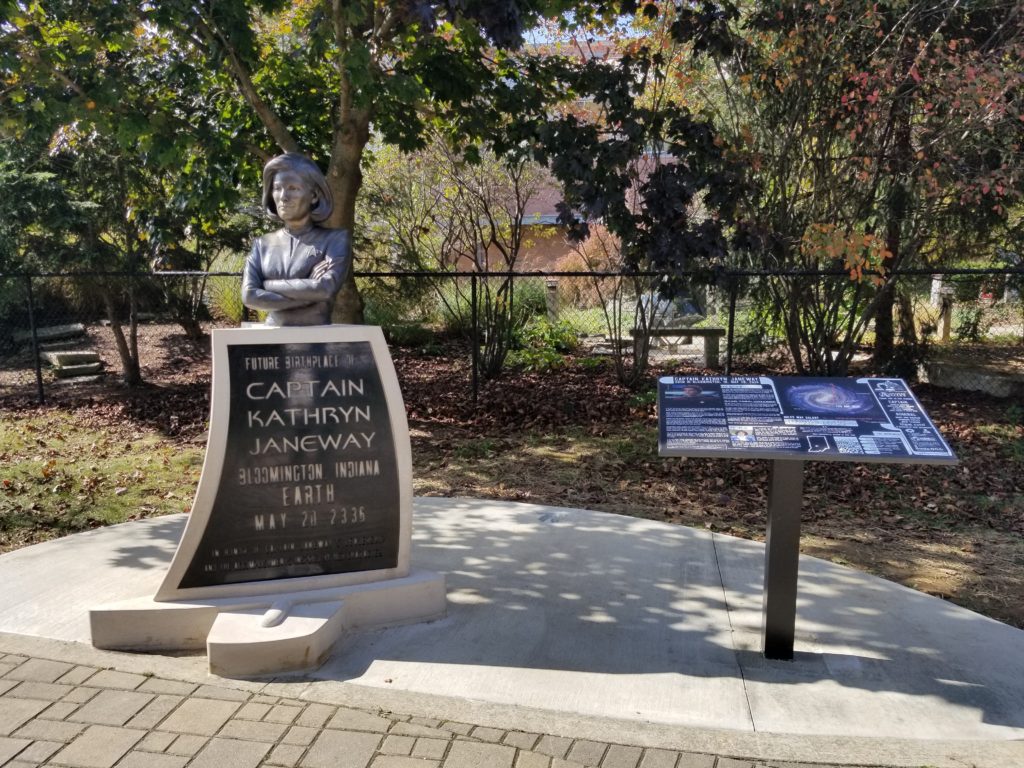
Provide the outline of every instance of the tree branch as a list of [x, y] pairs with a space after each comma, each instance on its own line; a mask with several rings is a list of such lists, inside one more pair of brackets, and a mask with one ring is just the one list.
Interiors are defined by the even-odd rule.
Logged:
[[196, 23], [200, 31], [209, 42], [216, 41], [226, 50], [229, 69], [237, 81], [241, 92], [246, 101], [250, 105], [280, 148], [286, 152], [299, 152], [300, 148], [298, 143], [274, 109], [261, 98], [252, 79], [250, 72], [226, 36], [214, 27], [201, 16], [197, 14]]

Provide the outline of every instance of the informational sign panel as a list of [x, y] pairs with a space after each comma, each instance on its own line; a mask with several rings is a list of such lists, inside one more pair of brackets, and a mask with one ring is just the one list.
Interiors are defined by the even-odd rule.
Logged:
[[900, 379], [865, 378], [759, 377], [664, 377], [659, 380], [659, 454], [665, 456], [696, 456], [717, 457], [743, 455], [768, 459], [837, 460], [864, 462], [955, 463], [957, 459], [905, 382]]

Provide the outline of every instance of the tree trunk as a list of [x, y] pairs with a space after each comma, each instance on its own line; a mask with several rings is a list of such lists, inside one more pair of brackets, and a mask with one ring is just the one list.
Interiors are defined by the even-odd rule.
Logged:
[[875, 340], [873, 352], [873, 361], [875, 368], [881, 370], [892, 360], [894, 349], [894, 328], [893, 315], [895, 300], [893, 286], [890, 284], [881, 289], [883, 293], [876, 307], [874, 320]]
[[[913, 84], [908, 81], [897, 95], [893, 109], [894, 137], [892, 167], [891, 171], [892, 183], [886, 202], [886, 247], [889, 254], [881, 263], [886, 275], [899, 264], [902, 245], [902, 230], [906, 217], [908, 192], [905, 186], [905, 177], [912, 161], [912, 142], [909, 100]], [[876, 369], [883, 369], [892, 361], [894, 352], [894, 328], [895, 284], [890, 281], [883, 288], [875, 313], [875, 343], [873, 355], [873, 362]]]
[[807, 375], [807, 370], [802, 352], [802, 346], [800, 318], [799, 290], [794, 290], [793, 284], [784, 277], [779, 279], [783, 282], [781, 294], [774, 294], [775, 301], [785, 301], [788, 305], [783, 308], [784, 325], [787, 343], [796, 371], [798, 375]]
[[[124, 383], [131, 388], [143, 383], [137, 353], [136, 334], [132, 332], [132, 344], [136, 349], [136, 353], [133, 357], [128, 340], [125, 336], [123, 328], [117, 316], [117, 311], [111, 290], [108, 285], [103, 285], [101, 291], [112, 333], [114, 337], [122, 368]], [[134, 317], [134, 309], [131, 313]]]
[[897, 297], [899, 323], [899, 333], [901, 345], [907, 345], [916, 346], [918, 342], [917, 332], [914, 314], [914, 310], [912, 297], [904, 291], [899, 291]]
[[[362, 154], [369, 138], [369, 113], [356, 111], [347, 122], [336, 127], [327, 178], [335, 203], [333, 213], [326, 223], [330, 226], [347, 229], [352, 233], [354, 243], [356, 199], [362, 182], [361, 163]], [[353, 253], [352, 267], [337, 297], [332, 316], [332, 322], [342, 324], [361, 324], [364, 320], [364, 304], [353, 275], [358, 254]]]

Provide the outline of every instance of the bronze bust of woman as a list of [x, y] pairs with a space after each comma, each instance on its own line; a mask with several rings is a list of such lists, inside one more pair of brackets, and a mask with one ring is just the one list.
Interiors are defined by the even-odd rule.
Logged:
[[261, 236], [255, 243], [245, 265], [242, 286], [242, 300], [247, 307], [268, 312], [266, 324], [270, 326], [296, 326], [329, 324], [335, 297], [347, 275], [352, 258], [351, 235], [348, 230], [326, 228], [319, 225], [329, 217], [333, 208], [333, 199], [323, 174], [309, 158], [295, 153], [287, 153], [269, 160], [263, 171], [263, 206], [270, 215], [283, 221], [283, 229]]

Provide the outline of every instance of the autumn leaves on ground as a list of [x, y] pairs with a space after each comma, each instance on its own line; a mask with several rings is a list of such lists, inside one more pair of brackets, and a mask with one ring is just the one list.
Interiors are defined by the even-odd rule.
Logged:
[[[753, 460], [662, 459], [657, 456], [657, 426], [652, 392], [637, 393], [618, 386], [609, 365], [590, 358], [568, 359], [563, 367], [544, 373], [514, 373], [482, 385], [474, 408], [467, 351], [454, 346], [439, 353], [393, 349], [410, 417], [416, 494], [492, 498], [599, 510], [707, 528], [749, 538], [764, 537], [768, 462]], [[1024, 628], [1024, 408], [1012, 401], [918, 385], [915, 391], [961, 460], [955, 467], [810, 463], [806, 471], [802, 551], [897, 581]], [[183, 511], [189, 506], [201, 466], [208, 413], [209, 361], [202, 346], [195, 348], [168, 326], [147, 326], [142, 334], [149, 385], [131, 394], [118, 387], [113, 375], [94, 385], [51, 385], [49, 405], [34, 406], [27, 388], [1, 400], [0, 461], [8, 469], [0, 480], [0, 551], [126, 519]]]

